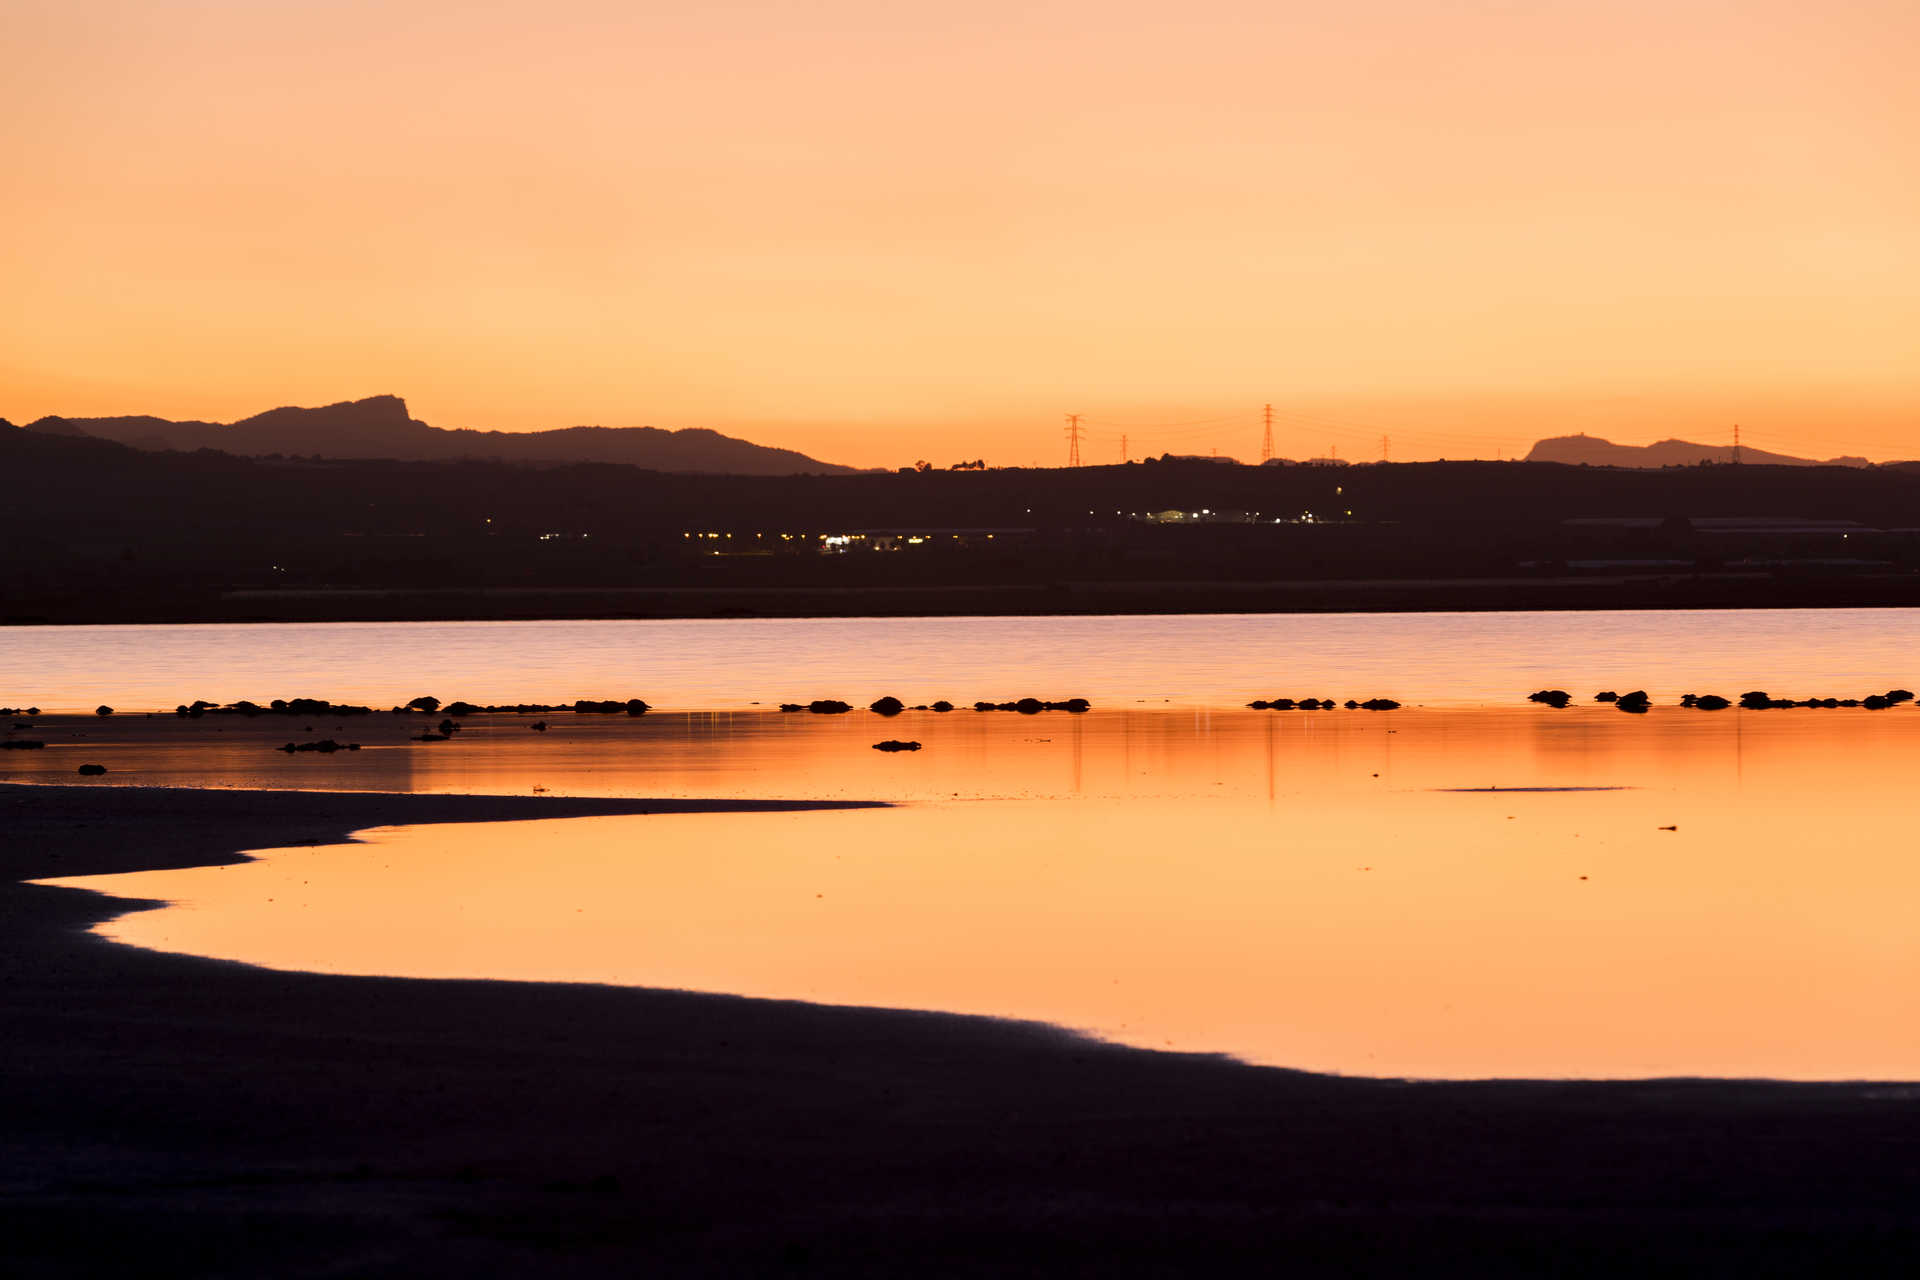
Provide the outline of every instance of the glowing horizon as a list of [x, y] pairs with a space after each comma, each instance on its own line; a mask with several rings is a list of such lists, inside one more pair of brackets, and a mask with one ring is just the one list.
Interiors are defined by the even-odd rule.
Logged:
[[525, 431], [576, 425], [704, 427], [851, 466], [1064, 463], [1064, 414], [1087, 415], [1086, 462], [1183, 452], [1259, 458], [1262, 403], [1274, 404], [1276, 454], [1401, 459], [1514, 456], [1539, 438], [1582, 431], [1631, 445], [1678, 437], [1806, 456], [1920, 457], [1920, 173], [1906, 159], [1920, 104], [1904, 55], [1920, 35], [1920, 10], [1888, 0], [1812, 8], [1786, 0], [1544, 3], [1520, 13], [1398, 0], [1325, 7], [1212, 0], [1179, 8], [1080, 1], [925, 11], [865, 0], [786, 5], [732, 0], [677, 12], [592, 0], [454, 6], [449, 0], [160, 0], [77, 5], [21, 0], [9, 8], [18, 126], [2, 141], [7, 318], [0, 322], [0, 417], [141, 414], [228, 422], [272, 407], [397, 394], [433, 426]]

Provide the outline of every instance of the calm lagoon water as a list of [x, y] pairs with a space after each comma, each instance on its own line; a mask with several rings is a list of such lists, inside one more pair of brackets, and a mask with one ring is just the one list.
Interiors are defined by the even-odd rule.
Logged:
[[1541, 686], [1644, 688], [1661, 698], [1704, 687], [1871, 688], [1905, 678], [1920, 640], [1920, 611], [1884, 609], [1627, 612], [411, 623], [0, 628], [0, 704], [58, 710], [170, 708], [181, 702], [304, 696], [388, 706], [425, 693], [486, 704], [639, 696], [661, 709], [708, 710], [835, 696], [862, 705], [888, 693], [913, 702], [1083, 696], [1103, 705], [1235, 706], [1273, 696], [1392, 697], [1428, 705], [1503, 705]]
[[[373, 831], [348, 846], [273, 851], [247, 866], [72, 881], [176, 906], [122, 917], [102, 931], [131, 944], [325, 971], [611, 982], [1042, 1019], [1133, 1044], [1232, 1053], [1258, 1062], [1361, 1074], [1453, 1077], [1719, 1075], [1920, 1079], [1920, 941], [1910, 925], [1920, 865], [1909, 853], [1920, 722], [1916, 709], [1699, 713], [1664, 704], [1642, 717], [1586, 702], [1559, 712], [1523, 702], [1531, 687], [1684, 689], [1854, 696], [1913, 681], [1906, 614], [1501, 615], [1412, 618], [955, 620], [854, 623], [549, 624], [600, 656], [649, 635], [660, 681], [554, 675], [551, 697], [627, 693], [710, 708], [617, 718], [554, 716], [545, 735], [519, 717], [475, 717], [452, 743], [410, 744], [407, 721], [381, 715], [314, 731], [367, 742], [356, 754], [288, 757], [273, 750], [282, 722], [68, 721], [81, 739], [0, 758], [0, 778], [69, 778], [81, 754], [110, 763], [110, 782], [485, 792], [878, 799], [896, 808], [795, 814], [677, 815]], [[223, 690], [197, 682], [178, 636], [153, 642], [172, 672], [102, 671], [165, 706], [189, 696], [536, 697], [499, 662], [558, 663], [559, 642], [537, 629], [475, 670], [397, 661], [376, 691], [333, 667], [296, 678], [262, 668]], [[753, 695], [865, 697], [1086, 696], [1093, 713], [809, 716], [743, 708]], [[1402, 712], [1255, 713], [1224, 692], [1402, 696]], [[905, 662], [944, 628], [971, 635], [976, 661]], [[882, 737], [922, 741], [914, 754], [872, 751]], [[772, 634], [803, 661], [781, 676]], [[384, 628], [241, 628], [261, 632], [412, 631]], [[425, 626], [443, 640], [495, 628]], [[708, 669], [690, 655], [704, 634]]]

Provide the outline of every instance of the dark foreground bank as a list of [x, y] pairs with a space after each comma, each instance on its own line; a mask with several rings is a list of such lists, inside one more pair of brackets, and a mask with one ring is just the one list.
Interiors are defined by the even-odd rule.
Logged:
[[0, 786], [0, 1237], [5, 1275], [800, 1275], [1619, 1274], [1627, 1270], [1747, 1275], [1905, 1273], [1920, 1253], [1920, 1088], [1715, 1082], [1422, 1084], [1334, 1079], [1092, 1044], [1032, 1025], [614, 988], [322, 977], [119, 949], [80, 932], [125, 905], [20, 879], [231, 861], [240, 848], [332, 841], [365, 826], [701, 807], [644, 802]]

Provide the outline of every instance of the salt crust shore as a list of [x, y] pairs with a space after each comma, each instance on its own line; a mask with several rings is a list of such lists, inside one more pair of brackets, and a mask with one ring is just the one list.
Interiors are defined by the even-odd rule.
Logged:
[[21, 880], [240, 861], [239, 849], [336, 842], [367, 826], [746, 807], [752, 804], [0, 785], [0, 1272], [8, 1276], [1318, 1275], [1908, 1274], [1920, 1250], [1920, 1087], [1696, 1081], [1428, 1083], [1340, 1079], [1095, 1044], [1034, 1024], [605, 987], [335, 977], [277, 972], [117, 947], [83, 932], [129, 903]]

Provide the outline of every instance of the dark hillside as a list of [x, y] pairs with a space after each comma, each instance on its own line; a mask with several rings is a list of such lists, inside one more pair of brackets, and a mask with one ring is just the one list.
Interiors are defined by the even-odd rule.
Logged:
[[[615, 614], [1326, 608], [1590, 607], [1627, 604], [1906, 603], [1915, 590], [1920, 474], [1899, 468], [1708, 467], [1632, 470], [1515, 463], [1430, 463], [1331, 468], [1158, 463], [1102, 468], [774, 477], [670, 474], [605, 463], [536, 467], [492, 463], [245, 459], [218, 452], [146, 453], [102, 440], [13, 431], [0, 434], [8, 500], [0, 514], [3, 615], [16, 621], [218, 617]], [[1376, 583], [1361, 600], [1336, 584]]]

